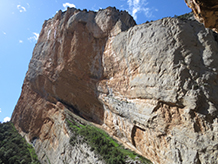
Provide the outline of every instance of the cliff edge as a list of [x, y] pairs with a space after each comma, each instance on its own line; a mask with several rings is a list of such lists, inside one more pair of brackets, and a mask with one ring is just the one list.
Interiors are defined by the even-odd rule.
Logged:
[[[164, 164], [171, 163], [185, 164], [190, 163], [196, 164], [209, 162], [216, 163], [218, 158], [218, 102], [218, 49], [217, 34], [208, 29], [196, 21], [173, 18], [165, 18], [157, 21], [136, 25], [132, 17], [126, 12], [109, 7], [109, 8], [95, 12], [70, 8], [65, 12], [60, 11], [51, 19], [45, 22], [34, 50], [24, 82], [21, 95], [12, 115], [12, 121], [17, 129], [28, 141], [32, 142], [42, 163], [48, 158], [54, 163], [63, 163], [63, 159], [67, 159], [67, 162], [77, 162], [75, 158], [71, 159], [72, 149], [69, 145], [70, 133], [66, 125], [66, 109], [86, 120], [95, 124], [116, 138], [126, 146], [148, 158], [154, 163]], [[89, 159], [93, 162], [97, 160]]]
[[218, 33], [218, 1], [216, 0], [185, 0], [186, 3], [189, 8], [191, 8], [194, 14], [196, 19], [200, 22], [203, 23], [206, 28], [209, 28], [213, 30]]

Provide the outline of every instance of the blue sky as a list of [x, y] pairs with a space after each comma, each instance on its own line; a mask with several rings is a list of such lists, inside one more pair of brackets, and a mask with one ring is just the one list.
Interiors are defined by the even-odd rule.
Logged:
[[58, 10], [64, 10], [67, 6], [90, 10], [96, 10], [110, 6], [114, 6], [118, 9], [123, 10], [127, 10], [135, 19], [138, 25], [147, 21], [160, 19], [164, 17], [179, 15], [192, 11], [185, 4], [184, 0], [169, 0], [165, 1], [161, 0], [112, 0], [108, 1], [102, 0], [61, 0], [39, 0], [35, 1], [31, 0], [0, 0], [0, 122], [9, 120], [20, 95], [22, 84], [28, 69], [28, 65], [31, 58], [33, 49], [35, 45], [43, 23], [46, 20], [54, 16]]

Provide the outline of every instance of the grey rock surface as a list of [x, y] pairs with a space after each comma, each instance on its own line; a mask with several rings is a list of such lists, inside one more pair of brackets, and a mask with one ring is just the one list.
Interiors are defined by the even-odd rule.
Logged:
[[[105, 162], [100, 155], [97, 154], [93, 151], [91, 151], [91, 146], [81, 140], [81, 136], [77, 136], [69, 130], [65, 120], [60, 118], [66, 117], [70, 111], [69, 110], [65, 108], [54, 120], [54, 124], [51, 128], [51, 132], [48, 134], [46, 139], [42, 140], [39, 138], [32, 141], [32, 145], [33, 145], [38, 156], [38, 158], [42, 164], [49, 164], [47, 163], [54, 164], [87, 164], [93, 163], [98, 164], [105, 164]], [[70, 144], [70, 139], [73, 135], [75, 139], [75, 144], [73, 145]]]
[[[217, 123], [218, 119], [218, 63], [218, 43], [216, 39], [217, 35], [196, 21], [173, 18], [165, 18], [160, 20], [132, 27], [127, 32], [123, 32], [112, 38], [107, 47], [111, 49], [110, 52], [106, 50], [103, 57], [104, 61], [104, 76], [108, 78], [101, 83], [99, 88], [101, 93], [99, 98], [105, 106], [105, 125], [111, 129], [111, 134], [116, 128], [114, 135], [123, 137], [123, 142], [130, 143], [136, 147], [141, 152], [154, 163], [170, 163], [181, 164], [192, 163], [196, 164], [203, 163], [218, 163], [218, 151], [217, 147], [218, 139]], [[101, 88], [106, 88], [108, 92], [102, 92]], [[110, 119], [114, 121], [107, 121]]]
[[207, 29], [197, 21], [174, 18], [166, 18], [136, 26], [133, 19], [125, 12], [120, 12], [110, 7], [97, 13], [89, 11], [81, 11], [74, 9], [69, 9], [64, 13], [58, 12], [55, 17], [45, 22], [31, 60], [24, 84], [21, 96], [12, 116], [12, 121], [17, 129], [31, 142], [36, 138], [36, 151], [41, 159], [51, 158], [53, 163], [66, 161], [70, 163], [70, 157], [75, 162], [79, 160], [83, 163], [92, 162], [100, 162], [93, 155], [86, 159], [86, 153], [90, 154], [86, 144], [81, 144], [71, 148], [68, 143], [70, 135], [64, 124], [65, 116], [61, 112], [66, 107], [88, 121], [93, 121], [126, 146], [148, 158], [154, 163], [167, 164], [171, 163], [178, 164], [184, 164], [191, 163], [195, 164], [206, 163], [216, 164], [218, 157], [218, 51], [217, 34]]

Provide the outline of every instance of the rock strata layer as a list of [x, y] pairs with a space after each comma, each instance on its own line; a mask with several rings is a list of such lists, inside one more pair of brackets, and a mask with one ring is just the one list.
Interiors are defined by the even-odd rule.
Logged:
[[[177, 18], [166, 18], [153, 22], [137, 25], [133, 19], [128, 13], [110, 7], [97, 13], [93, 12], [81, 11], [72, 8], [63, 13], [59, 11], [55, 17], [45, 22], [34, 50], [25, 79], [21, 95], [12, 116], [12, 121], [21, 134], [25, 136], [28, 141], [33, 143], [42, 162], [47, 156], [55, 162], [62, 163], [64, 158], [69, 158], [66, 153], [70, 134], [66, 126], [64, 109], [67, 108], [82, 118], [97, 124], [114, 137], [118, 138], [125, 145], [139, 152], [154, 163], [166, 164], [171, 163], [185, 164], [190, 163], [196, 164], [203, 163], [216, 163], [218, 158], [218, 68], [218, 49], [217, 34], [208, 29], [196, 21], [188, 20], [181, 20]], [[42, 150], [47, 152], [43, 154]]]
[[185, 1], [189, 8], [191, 8], [194, 14], [196, 19], [200, 22], [204, 24], [206, 28], [210, 28], [214, 30], [214, 31], [218, 33], [218, 1], [216, 0], [185, 0]]

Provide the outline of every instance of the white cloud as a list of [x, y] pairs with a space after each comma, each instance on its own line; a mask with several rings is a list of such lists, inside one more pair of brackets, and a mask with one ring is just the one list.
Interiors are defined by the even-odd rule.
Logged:
[[23, 41], [21, 40], [19, 40], [19, 43], [23, 43]]
[[99, 7], [99, 9], [91, 9], [95, 12], [97, 12], [103, 8]]
[[10, 121], [10, 117], [5, 117], [3, 122], [7, 122]]
[[97, 7], [96, 4], [93, 6], [92, 6], [91, 10], [95, 12], [97, 12], [103, 8], [101, 7]]
[[34, 39], [37, 40], [38, 40], [39, 36], [39, 33], [37, 33], [33, 32], [34, 36], [35, 34]]
[[20, 5], [17, 5], [17, 10], [18, 8], [19, 12], [26, 12], [26, 8]]
[[[151, 18], [153, 16], [152, 11], [155, 10], [145, 6], [149, 5], [148, 4], [147, 0], [127, 0], [127, 1], [129, 8], [131, 14], [136, 21], [137, 19], [137, 15], [139, 12], [143, 12], [147, 18]], [[156, 8], [155, 11], [157, 10]]]
[[0, 114], [1, 112], [1, 107], [0, 109]]
[[6, 32], [3, 31], [3, 34], [6, 35]]
[[128, 0], [127, 2], [130, 8], [132, 5], [132, 0]]
[[64, 10], [67, 10], [67, 7], [71, 7], [69, 8], [75, 7], [73, 8], [77, 7], [73, 4], [67, 3], [65, 3], [63, 4]]
[[32, 42], [33, 41], [37, 41], [39, 37], [39, 33], [33, 32], [34, 36], [33, 36], [29, 38], [27, 39]]

